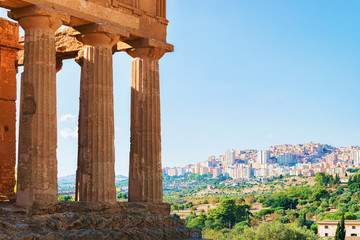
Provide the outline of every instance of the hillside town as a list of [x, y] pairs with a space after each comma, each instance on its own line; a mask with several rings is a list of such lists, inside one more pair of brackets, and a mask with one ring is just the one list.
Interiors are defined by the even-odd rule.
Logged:
[[272, 146], [267, 150], [227, 150], [224, 155], [217, 156], [209, 156], [207, 161], [186, 165], [182, 167], [163, 168], [163, 173], [172, 176], [182, 176], [189, 173], [210, 174], [215, 178], [221, 174], [236, 179], [243, 180], [253, 178], [265, 180], [272, 177], [279, 177], [280, 175], [303, 176], [312, 176], [318, 172], [327, 173], [334, 175], [345, 176], [347, 168], [356, 168], [360, 166], [360, 148], [352, 146], [348, 147], [334, 147], [327, 144], [313, 143], [312, 142], [305, 144], [300, 144], [294, 145], [288, 144]]

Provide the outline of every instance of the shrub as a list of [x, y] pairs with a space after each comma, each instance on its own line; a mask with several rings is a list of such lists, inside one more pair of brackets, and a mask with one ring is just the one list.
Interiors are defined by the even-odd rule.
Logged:
[[75, 197], [74, 199], [71, 195], [61, 195], [59, 196], [58, 197], [58, 201], [75, 201]]
[[277, 209], [279, 210], [275, 210], [275, 214], [276, 213], [280, 215], [286, 215], [286, 213], [284, 209]]
[[276, 218], [274, 221], [275, 224], [277, 222], [285, 224], [286, 223], [290, 223], [290, 219], [286, 216], [284, 216], [282, 217]]
[[172, 214], [171, 217], [178, 219], [180, 219], [180, 216], [176, 214]]
[[240, 222], [236, 224], [235, 223], [234, 229], [237, 233], [241, 233], [242, 232], [247, 228], [249, 228], [249, 226], [247, 222], [243, 221], [244, 222]]
[[185, 204], [185, 208], [190, 208], [194, 205], [193, 204], [192, 202], [188, 202]]
[[286, 225], [279, 223], [272, 224], [266, 223], [262, 223], [255, 231], [249, 228], [245, 229], [243, 234], [240, 235], [238, 239], [243, 240], [256, 240], [269, 239], [269, 236], [271, 236], [271, 239], [282, 240], [296, 239], [303, 240], [301, 239], [312, 240], [319, 240], [318, 236], [313, 232], [309, 230], [302, 228], [292, 228]]
[[190, 214], [191, 215], [187, 215], [185, 218], [185, 220], [186, 224], [190, 222], [192, 219], [196, 218], [196, 215]]

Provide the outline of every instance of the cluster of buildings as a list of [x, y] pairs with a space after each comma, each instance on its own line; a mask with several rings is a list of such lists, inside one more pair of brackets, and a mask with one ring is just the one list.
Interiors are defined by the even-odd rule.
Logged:
[[312, 143], [292, 145], [288, 144], [272, 146], [267, 150], [227, 150], [224, 155], [217, 156], [209, 156], [207, 161], [202, 162], [195, 164], [189, 164], [182, 167], [164, 168], [163, 173], [173, 176], [182, 176], [189, 173], [210, 174], [215, 178], [221, 174], [236, 179], [263, 178], [277, 177], [288, 174], [298, 176], [298, 175], [311, 176], [318, 172], [333, 174], [345, 175], [346, 169], [360, 167], [360, 147], [342, 147], [336, 148], [329, 145], [316, 143]]

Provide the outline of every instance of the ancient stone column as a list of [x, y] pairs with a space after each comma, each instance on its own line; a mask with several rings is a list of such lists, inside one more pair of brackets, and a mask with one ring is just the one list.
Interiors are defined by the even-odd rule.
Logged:
[[59, 28], [63, 23], [69, 21], [69, 16], [51, 9], [37, 6], [30, 6], [9, 12], [9, 17], [18, 21], [25, 31], [24, 56], [24, 71], [21, 86], [20, 113], [18, 163], [17, 202], [18, 205], [31, 205], [35, 201], [57, 201], [57, 159], [56, 155], [57, 143], [57, 125], [56, 102], [56, 69], [55, 30]]
[[163, 193], [162, 190], [161, 144], [160, 104], [159, 73], [159, 60], [165, 52], [162, 48], [148, 47], [139, 47], [127, 51], [129, 55], [133, 57], [132, 66], [131, 101], [131, 136], [129, 178], [129, 202], [162, 202]]
[[0, 200], [10, 200], [15, 198], [14, 188], [15, 186], [15, 175], [16, 153], [16, 104], [15, 102], [17, 97], [16, 80], [16, 68], [15, 64], [17, 52], [21, 47], [18, 42], [19, 40], [19, 24], [0, 18], [0, 97], [0, 107], [1, 111], [0, 118]]
[[81, 66], [80, 108], [79, 118], [78, 157], [78, 166], [76, 180], [76, 201], [99, 202], [116, 202], [115, 173], [114, 165], [115, 161], [114, 130], [114, 111], [113, 88], [112, 48], [119, 39], [119, 35], [112, 33], [107, 27], [102, 25], [93, 24], [76, 29], [82, 33], [77, 39], [85, 44], [81, 51], [78, 62]]

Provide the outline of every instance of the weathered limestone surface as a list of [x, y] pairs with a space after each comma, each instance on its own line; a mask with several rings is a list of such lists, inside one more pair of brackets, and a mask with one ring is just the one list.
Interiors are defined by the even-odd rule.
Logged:
[[76, 192], [76, 199], [79, 201], [102, 202], [116, 202], [115, 173], [114, 119], [113, 84], [112, 53], [112, 46], [119, 40], [119, 35], [105, 32], [103, 26], [98, 25], [94, 26], [92, 25], [78, 30], [83, 33], [77, 38], [85, 44], [78, 61], [81, 66], [80, 108], [79, 119], [78, 162]]
[[[56, 55], [57, 59], [72, 59], [77, 57], [79, 51], [85, 46], [81, 42], [77, 40], [75, 36], [79, 34], [79, 32], [72, 28], [64, 28], [56, 31], [55, 35], [56, 43]], [[129, 40], [127, 36], [123, 36], [119, 42], [113, 47], [113, 52], [120, 52], [129, 50], [133, 48], [132, 46], [137, 46], [141, 44], [155, 45], [164, 49], [168, 52], [173, 52], [174, 50], [173, 45], [160, 41], [151, 38], [143, 39], [135, 39]], [[22, 67], [23, 63], [24, 50], [19, 50], [17, 58], [17, 65]], [[20, 44], [23, 44], [23, 38], [20, 38]]]
[[196, 229], [186, 228], [184, 220], [177, 219], [170, 216], [170, 207], [168, 204], [140, 203], [95, 203], [73, 202], [43, 203], [35, 202], [32, 208], [28, 209], [17, 208], [10, 205], [0, 206], [0, 239], [52, 239], [56, 240], [65, 239], [145, 239], [153, 240], [166, 239], [201, 239], [201, 231]]
[[[72, 28], [64, 28], [62, 29], [58, 29], [55, 33], [56, 53], [56, 57], [57, 61], [60, 61], [68, 59], [73, 59], [77, 57], [78, 53], [82, 48], [83, 47], [83, 43], [82, 43], [76, 39], [75, 35], [79, 35], [79, 32]], [[24, 62], [24, 50], [19, 50], [17, 55], [16, 64], [18, 66], [23, 66]], [[24, 37], [20, 37], [20, 39], [19, 43], [24, 46]]]
[[16, 72], [15, 61], [17, 52], [21, 47], [18, 43], [19, 38], [18, 29], [19, 28], [18, 24], [6, 20], [0, 17], [0, 99], [0, 199], [11, 199], [15, 198], [14, 190], [15, 184], [16, 143], [16, 132], [15, 128], [16, 120], [16, 107], [15, 102], [17, 97], [16, 94]]
[[60, 27], [63, 23], [69, 20], [68, 16], [62, 13], [59, 13], [51, 9], [41, 8], [37, 6], [32, 6], [26, 8], [14, 10], [10, 13], [10, 17], [18, 21], [25, 31], [25, 42], [24, 71], [21, 84], [19, 142], [17, 198], [17, 204], [22, 205], [31, 205], [33, 201], [38, 200], [57, 201], [57, 160], [56, 156], [57, 142], [56, 88], [55, 30]]
[[[166, 18], [166, 0], [0, 0], [0, 6], [10, 9], [9, 17], [18, 21], [25, 31], [25, 37], [22, 41], [25, 49], [18, 57], [16, 64], [24, 66], [21, 85], [18, 170], [17, 205], [26, 209], [10, 206], [0, 207], [0, 239], [135, 239], [197, 239], [201, 237], [200, 231], [186, 228], [183, 221], [171, 218], [169, 205], [162, 203], [161, 139], [160, 120], [159, 60], [165, 52], [173, 51], [173, 46], [166, 43], [166, 30], [168, 22]], [[56, 154], [57, 142], [56, 89], [56, 72], [62, 68], [62, 60], [76, 57], [81, 67], [78, 164], [76, 184], [76, 199], [84, 202], [70, 203], [56, 203], [57, 195], [57, 163]], [[116, 204], [114, 162], [115, 158], [112, 59], [112, 54], [117, 51], [126, 51], [134, 58], [132, 66], [131, 139], [129, 198], [130, 204]], [[5, 122], [4, 132], [9, 130], [8, 125], [14, 125], [15, 96], [10, 102], [2, 103], [2, 97], [9, 93], [8, 89], [15, 88], [9, 84], [4, 93], [1, 89], [3, 77], [0, 81], [0, 106], [12, 120], [8, 122], [0, 116], [0, 143], [4, 135], [1, 124]], [[1, 41], [0, 46], [0, 68], [5, 61], [14, 63], [15, 56], [4, 52]], [[76, 28], [60, 31], [55, 37], [55, 32], [62, 24]], [[13, 173], [7, 184], [10, 190], [14, 188]], [[8, 169], [13, 169], [12, 161], [1, 164]], [[5, 134], [7, 138], [15, 139], [15, 135]], [[0, 176], [0, 185], [5, 178]]]
[[162, 178], [161, 157], [160, 100], [159, 75], [159, 60], [165, 52], [164, 49], [145, 46], [126, 51], [133, 57], [132, 68], [131, 99], [131, 135], [130, 158], [129, 183], [129, 202], [162, 202]]
[[166, 31], [168, 22], [166, 19], [166, 0], [160, 0], [96, 0], [60, 0], [0, 0], [0, 7], [12, 9], [28, 6], [31, 4], [35, 4], [44, 6], [68, 13], [71, 17], [70, 22], [66, 25], [73, 27], [93, 23], [102, 23], [120, 27], [127, 30], [132, 35], [131, 38], [137, 37], [146, 38], [153, 38], [162, 41], [166, 41]]

